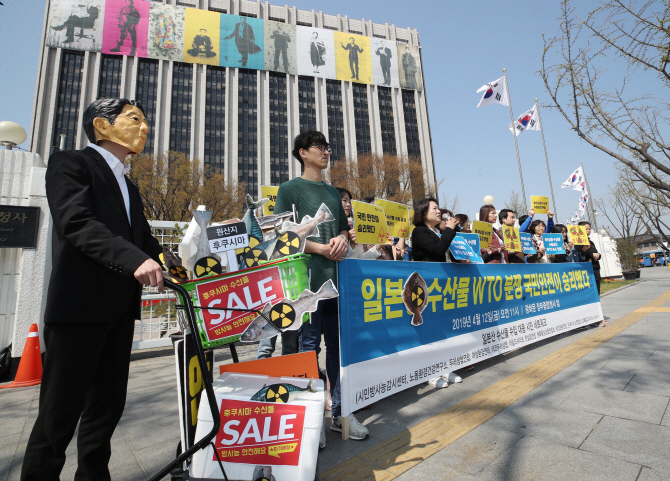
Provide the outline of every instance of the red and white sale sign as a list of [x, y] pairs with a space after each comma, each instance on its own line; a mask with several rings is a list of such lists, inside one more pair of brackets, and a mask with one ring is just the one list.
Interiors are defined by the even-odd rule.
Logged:
[[[216, 449], [223, 462], [275, 466], [284, 465], [297, 466], [299, 464], [306, 406], [276, 403], [264, 403], [223, 399], [220, 410], [221, 428], [216, 437]], [[217, 461], [214, 453], [212, 461]]]
[[[196, 285], [196, 292], [201, 306], [234, 309], [261, 310], [269, 302], [274, 305], [284, 300], [284, 292], [278, 267], [274, 267], [257, 271], [219, 279]], [[211, 341], [242, 334], [250, 322], [257, 317], [257, 313], [249, 312], [202, 309], [202, 314], [208, 338]]]

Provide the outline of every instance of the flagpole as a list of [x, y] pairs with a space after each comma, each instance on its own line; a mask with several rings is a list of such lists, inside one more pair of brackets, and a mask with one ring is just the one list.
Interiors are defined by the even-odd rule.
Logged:
[[549, 183], [552, 200], [552, 204], [554, 207], [554, 214], [557, 219], [557, 207], [554, 196], [553, 187], [550, 171], [545, 141], [543, 130], [543, 125], [541, 119], [540, 110], [538, 102], [538, 97], [535, 99], [538, 116], [538, 119], [540, 123], [540, 127], [541, 135], [543, 146], [546, 165]]
[[[581, 162], [582, 170], [584, 177], [584, 179], [588, 194], [587, 208], [588, 220], [591, 221], [591, 213], [594, 212], [593, 219], [593, 225], [595, 228], [596, 232], [598, 232], [598, 227], [595, 212], [593, 205], [593, 198], [591, 193], [590, 188], [585, 171], [583, 167], [583, 162]], [[593, 209], [589, 211], [589, 204], [591, 209]]]
[[513, 135], [520, 179], [521, 188], [524, 208], [527, 212], [527, 205], [526, 196], [523, 179], [519, 153], [516, 132], [514, 128], [514, 124], [515, 120], [513, 114], [511, 99], [509, 92], [508, 84], [506, 74], [506, 68], [503, 68], [503, 71], [505, 79], [505, 85], [508, 102], [509, 109]]

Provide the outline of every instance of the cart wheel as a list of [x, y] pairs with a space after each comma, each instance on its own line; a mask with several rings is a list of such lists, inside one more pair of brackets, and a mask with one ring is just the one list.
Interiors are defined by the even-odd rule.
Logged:
[[[187, 470], [186, 472], [181, 465], [176, 467], [170, 472], [171, 480], [175, 481], [188, 479], [188, 476], [184, 477], [185, 474], [187, 474]], [[181, 442], [180, 440], [177, 446], [176, 453], [175, 457], [181, 456], [182, 452]]]
[[275, 252], [277, 252], [282, 256], [294, 255], [300, 253], [300, 238], [295, 232], [289, 231], [281, 235], [277, 241], [275, 248]]
[[296, 311], [292, 306], [284, 302], [280, 302], [272, 307], [270, 314], [270, 321], [274, 326], [283, 331], [293, 324], [296, 318]]
[[214, 274], [222, 274], [222, 266], [216, 258], [212, 257], [204, 257], [195, 262], [195, 275], [199, 278]]

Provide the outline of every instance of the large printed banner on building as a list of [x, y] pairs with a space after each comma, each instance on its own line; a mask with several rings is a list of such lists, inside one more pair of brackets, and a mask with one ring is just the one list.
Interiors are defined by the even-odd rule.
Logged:
[[422, 90], [421, 60], [418, 47], [385, 39], [305, 26], [298, 26], [274, 21], [141, 0], [51, 0], [50, 16], [45, 42], [48, 47], [62, 48], [203, 64], [271, 71], [407, 89]]
[[440, 375], [602, 319], [602, 312], [591, 263], [529, 264], [494, 265], [414, 262], [394, 262], [391, 270], [385, 262], [347, 259], [339, 263], [340, 342], [342, 401], [342, 413], [346, 415], [369, 404]]

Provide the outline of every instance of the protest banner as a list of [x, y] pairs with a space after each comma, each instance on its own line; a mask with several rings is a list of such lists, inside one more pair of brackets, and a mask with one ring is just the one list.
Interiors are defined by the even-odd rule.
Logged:
[[531, 196], [531, 207], [535, 212], [537, 214], [547, 214], [549, 210], [549, 198], [546, 196]]
[[521, 252], [522, 248], [520, 239], [519, 234], [519, 229], [515, 227], [503, 225], [503, 234], [505, 246], [507, 251], [514, 252]]
[[456, 237], [461, 237], [466, 240], [466, 241], [470, 246], [474, 252], [480, 255], [480, 260], [482, 263], [480, 252], [481, 252], [480, 241], [479, 235], [472, 233], [464, 233], [460, 232], [456, 234]]
[[261, 185], [261, 198], [268, 198], [270, 201], [263, 205], [263, 215], [265, 216], [274, 215], [274, 207], [276, 203], [277, 194], [279, 187]]
[[358, 201], [352, 201], [352, 206], [354, 213], [354, 227], [357, 237], [356, 242], [363, 244], [388, 244], [387, 233], [387, 222], [385, 216], [384, 209], [379, 206]]
[[472, 221], [472, 232], [479, 235], [480, 241], [480, 245], [481, 249], [488, 249], [491, 242], [492, 236], [492, 231], [493, 227], [491, 223], [479, 221]]
[[534, 343], [602, 319], [602, 312], [591, 263], [525, 264], [475, 264], [394, 262], [392, 271], [383, 262], [346, 259], [338, 264], [340, 296], [339, 305], [342, 412], [344, 416], [365, 406], [438, 376], [529, 344]]
[[546, 254], [564, 254], [566, 253], [562, 234], [559, 233], [555, 234], [543, 234], [542, 238], [544, 245]]
[[383, 208], [387, 223], [387, 231], [392, 237], [405, 238], [409, 238], [408, 206], [394, 202], [381, 199], [375, 199], [375, 205], [379, 206]]
[[589, 239], [586, 231], [586, 227], [577, 225], [568, 225], [568, 235], [571, 242], [575, 245], [590, 245]]
[[413, 209], [409, 209], [408, 211], [409, 231], [409, 235], [411, 239], [411, 236], [415, 227], [415, 226], [413, 223], [414, 214], [414, 210]]
[[522, 232], [520, 235], [520, 239], [522, 247], [523, 254], [537, 254], [533, 243], [531, 234]]
[[452, 241], [449, 247], [450, 251], [456, 260], [468, 260], [472, 263], [483, 263], [481, 256], [479, 255], [479, 251], [475, 252], [470, 245], [464, 238], [457, 235]]

